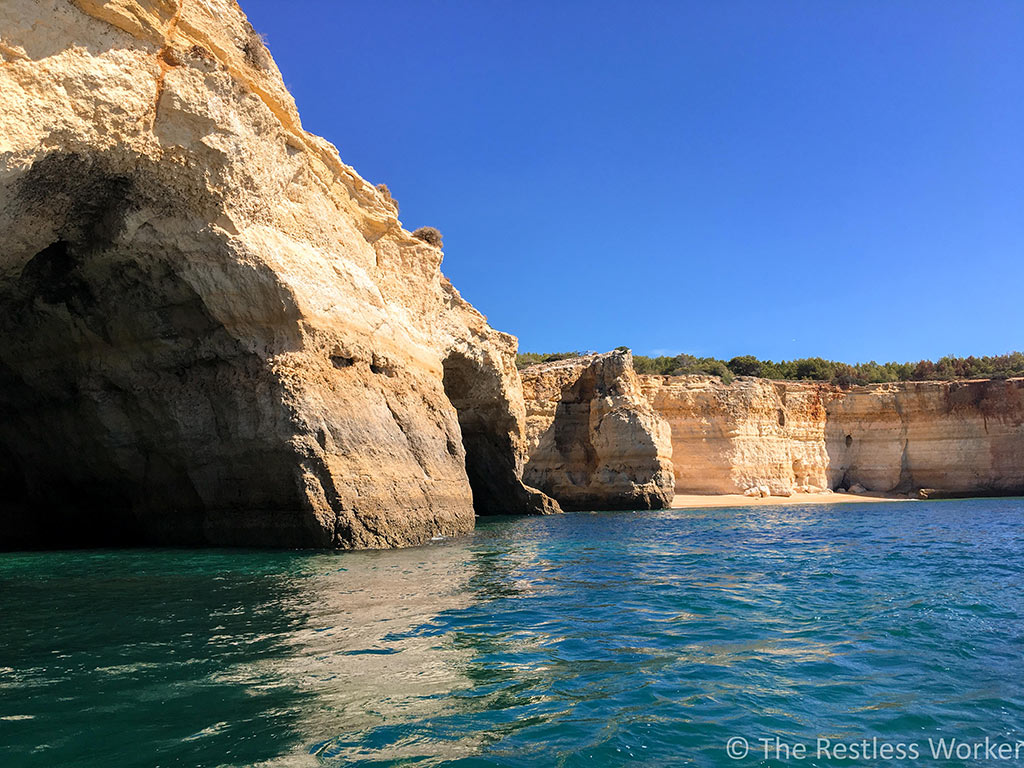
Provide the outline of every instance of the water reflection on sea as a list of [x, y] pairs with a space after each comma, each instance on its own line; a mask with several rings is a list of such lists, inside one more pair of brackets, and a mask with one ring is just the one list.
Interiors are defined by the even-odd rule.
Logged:
[[406, 551], [357, 553], [139, 551], [12, 554], [0, 557], [0, 751], [6, 765], [387, 765], [409, 760], [419, 765], [656, 764], [735, 765], [723, 750], [728, 737], [918, 739], [954, 731], [961, 739], [1012, 734], [1024, 718], [1024, 688], [1015, 674], [1024, 630], [1022, 501], [1004, 499], [912, 504], [595, 514], [483, 521], [475, 534]]

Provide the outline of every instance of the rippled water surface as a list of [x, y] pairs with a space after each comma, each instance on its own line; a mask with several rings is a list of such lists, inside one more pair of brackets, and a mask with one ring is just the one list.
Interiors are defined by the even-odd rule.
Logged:
[[473, 535], [412, 550], [346, 554], [209, 551], [113, 551], [0, 555], [0, 764], [6, 766], [335, 765], [437, 764], [478, 765], [758, 765], [757, 754], [734, 762], [724, 751], [727, 738], [774, 736], [790, 741], [879, 739], [921, 741], [931, 736], [1009, 740], [1024, 736], [1024, 501], [1006, 499], [727, 510], [591, 514], [483, 521]]

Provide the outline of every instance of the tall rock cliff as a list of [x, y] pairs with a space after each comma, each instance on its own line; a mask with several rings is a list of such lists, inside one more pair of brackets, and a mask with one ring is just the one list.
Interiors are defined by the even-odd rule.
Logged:
[[641, 376], [642, 388], [655, 410], [667, 420], [671, 429], [676, 493], [741, 493], [752, 487], [767, 486], [773, 495], [789, 495], [796, 487], [807, 486], [821, 488], [827, 485], [828, 458], [825, 448], [825, 404], [831, 392], [819, 385], [741, 377], [728, 386], [712, 376]]
[[535, 365], [521, 371], [527, 410], [528, 460], [523, 479], [554, 497], [563, 506], [570, 509], [647, 509], [668, 507], [673, 494], [670, 427], [653, 410], [643, 395], [628, 350]]
[[927, 487], [955, 493], [1024, 493], [1024, 380], [943, 382], [913, 382], [873, 385], [844, 390], [823, 383], [781, 382], [741, 376], [728, 386], [713, 376], [641, 376], [643, 390], [653, 406], [670, 424], [677, 493], [742, 493], [753, 487], [766, 486], [773, 495], [788, 495], [797, 491], [861, 486], [872, 492], [908, 492]]
[[835, 488], [857, 484], [874, 491], [908, 491], [925, 488], [960, 494], [1024, 494], [1024, 379], [941, 382], [912, 382], [857, 387], [829, 403], [826, 426], [826, 446], [829, 457], [829, 483]]
[[332, 144], [305, 132], [269, 52], [233, 0], [8, 0], [0, 5], [0, 234], [0, 474], [6, 494], [0, 509], [0, 547], [127, 542], [197, 543], [356, 547], [400, 546], [470, 529], [477, 512], [538, 512], [553, 509], [551, 500], [523, 485], [523, 408], [513, 338], [493, 330], [440, 275], [441, 252], [402, 229], [393, 202], [341, 162]]

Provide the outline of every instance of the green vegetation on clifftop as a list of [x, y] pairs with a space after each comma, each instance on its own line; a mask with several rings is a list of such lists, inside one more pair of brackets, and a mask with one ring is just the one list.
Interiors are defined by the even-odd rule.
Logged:
[[[669, 375], [701, 374], [718, 376], [728, 383], [737, 375], [752, 376], [778, 380], [798, 380], [827, 381], [840, 386], [903, 381], [947, 380], [983, 378], [1007, 378], [1024, 376], [1024, 353], [1013, 352], [1005, 355], [974, 357], [945, 356], [936, 361], [868, 363], [847, 364], [816, 357], [785, 361], [763, 361], [751, 355], [737, 356], [728, 361], [684, 354], [654, 357], [634, 355], [634, 365], [637, 373]], [[588, 353], [575, 351], [559, 353], [519, 353], [517, 363], [520, 368], [539, 363], [581, 356]]]

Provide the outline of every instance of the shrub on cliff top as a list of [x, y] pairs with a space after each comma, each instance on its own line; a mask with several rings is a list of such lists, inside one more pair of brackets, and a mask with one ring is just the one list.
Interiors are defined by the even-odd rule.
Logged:
[[392, 195], [388, 186], [383, 183], [379, 183], [375, 187], [380, 194], [384, 197], [386, 201], [393, 205], [397, 213], [399, 211], [399, 207], [397, 201]]
[[762, 376], [762, 364], [754, 355], [744, 355], [732, 358], [726, 365], [735, 375], [742, 376]]
[[796, 361], [796, 365], [795, 378], [802, 380], [814, 380], [827, 381], [832, 380], [835, 372], [835, 364], [819, 357], [803, 359]]
[[425, 226], [427, 227], [421, 227], [412, 232], [413, 236], [437, 248], [442, 248], [442, 236], [439, 230], [433, 227]]
[[263, 34], [256, 32], [249, 22], [245, 22], [246, 35], [241, 45], [245, 59], [250, 66], [262, 70], [268, 69], [272, 60], [266, 45], [266, 38]]
[[[653, 357], [634, 355], [634, 368], [638, 373], [667, 375], [698, 374], [720, 376], [727, 384], [734, 375], [756, 375], [766, 379], [825, 381], [844, 387], [862, 384], [917, 380], [954, 380], [959, 379], [1024, 377], [1024, 353], [1013, 352], [1005, 355], [960, 358], [948, 355], [935, 362], [925, 360], [917, 363], [875, 362], [848, 364], [817, 358], [808, 358], [784, 361], [761, 360], [751, 355], [734, 357], [728, 363], [714, 358], [701, 358], [687, 354]], [[519, 367], [549, 360], [578, 355], [580, 353], [560, 353], [541, 355], [533, 353], [519, 353]]]

